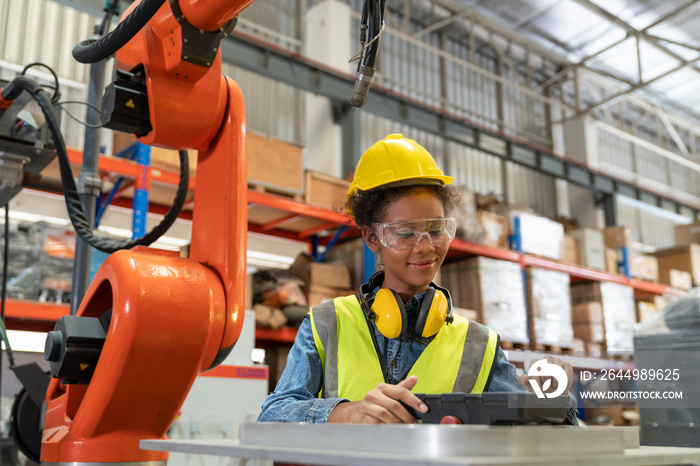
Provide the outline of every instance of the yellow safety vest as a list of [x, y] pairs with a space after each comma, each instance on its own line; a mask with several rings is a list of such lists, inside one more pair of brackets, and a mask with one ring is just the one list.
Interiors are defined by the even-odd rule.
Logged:
[[[384, 380], [378, 356], [372, 341], [367, 321], [356, 296], [350, 296], [333, 299], [315, 307], [309, 312], [314, 339], [323, 367], [323, 386], [319, 397], [348, 399], [357, 402]], [[495, 356], [499, 339], [496, 333], [484, 326], [460, 316], [455, 316], [454, 322], [443, 327], [428, 345], [410, 370], [409, 375], [418, 375], [418, 381], [412, 392], [434, 394], [454, 392], [481, 393], [486, 389], [494, 368]]]

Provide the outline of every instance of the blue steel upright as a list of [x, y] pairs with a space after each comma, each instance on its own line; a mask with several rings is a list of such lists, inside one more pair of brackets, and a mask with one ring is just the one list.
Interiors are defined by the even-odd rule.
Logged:
[[135, 149], [137, 153], [136, 159], [143, 170], [144, 175], [136, 187], [133, 200], [133, 206], [132, 239], [136, 239], [142, 237], [146, 234], [146, 227], [149, 202], [149, 189], [146, 173], [148, 167], [150, 167], [151, 150], [150, 146], [137, 142]]

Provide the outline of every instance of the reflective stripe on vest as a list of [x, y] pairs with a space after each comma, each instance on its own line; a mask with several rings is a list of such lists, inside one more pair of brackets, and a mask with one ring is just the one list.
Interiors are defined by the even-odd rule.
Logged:
[[[329, 398], [341, 397], [356, 401], [362, 399], [366, 393], [384, 381], [379, 360], [370, 335], [367, 322], [356, 296], [350, 296], [336, 299], [313, 308], [311, 312], [311, 321], [314, 338], [322, 362], [324, 373], [324, 387], [319, 395]], [[486, 387], [492, 373], [498, 342], [498, 335], [486, 327], [456, 315], [453, 324], [445, 326], [425, 349], [409, 372], [418, 376], [418, 382], [413, 391], [417, 393], [442, 393], [453, 392], [482, 393]]]

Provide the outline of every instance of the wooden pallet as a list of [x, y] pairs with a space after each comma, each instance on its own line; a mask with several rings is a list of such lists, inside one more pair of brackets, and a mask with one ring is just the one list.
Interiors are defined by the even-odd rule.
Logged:
[[257, 183], [252, 180], [248, 180], [248, 186], [249, 188], [261, 193], [270, 194], [280, 195], [294, 200], [300, 202], [304, 202], [304, 194], [299, 192], [295, 192], [283, 187], [279, 187], [271, 185], [265, 185]]
[[537, 343], [532, 345], [532, 350], [542, 352], [564, 352], [571, 351], [574, 349], [571, 347], [566, 347], [557, 345], [553, 345]]
[[500, 340], [500, 345], [502, 350], [507, 351], [519, 350], [524, 351], [529, 349], [529, 343], [516, 342]]

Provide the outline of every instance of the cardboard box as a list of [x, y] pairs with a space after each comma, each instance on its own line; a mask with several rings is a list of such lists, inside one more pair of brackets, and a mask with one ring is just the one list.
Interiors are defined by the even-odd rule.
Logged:
[[[180, 169], [180, 164], [178, 151], [157, 147], [150, 146], [150, 167], [173, 173], [179, 173]], [[137, 139], [133, 134], [117, 131], [113, 131], [112, 155], [116, 155], [136, 143]], [[196, 177], [197, 157], [197, 151], [191, 150], [188, 154], [190, 173], [190, 177]]]
[[689, 272], [682, 271], [674, 269], [668, 269], [669, 279], [669, 284], [674, 288], [685, 290], [689, 290], [693, 287], [693, 283], [692, 276]]
[[373, 254], [365, 245], [364, 241], [361, 237], [356, 239], [344, 242], [337, 243], [327, 254], [325, 258], [325, 263], [342, 264], [348, 267], [351, 277], [351, 284], [350, 288], [357, 290], [364, 282], [364, 266], [365, 254]]
[[486, 233], [481, 243], [487, 246], [506, 248], [508, 247], [509, 228], [508, 219], [505, 217], [489, 211], [477, 211], [477, 217], [479, 222], [483, 227]]
[[611, 226], [603, 229], [604, 240], [605, 246], [612, 248], [628, 247], [632, 245], [633, 239], [632, 231], [628, 227], [622, 226]]
[[579, 247], [579, 263], [586, 267], [602, 271], [606, 270], [604, 242], [603, 237], [603, 233], [598, 230], [587, 228], [569, 231], [567, 234], [577, 239]]
[[690, 272], [669, 268], [659, 268], [659, 282], [669, 285], [674, 288], [682, 290], [690, 290], [693, 286], [692, 274]]
[[573, 323], [583, 322], [597, 322], [602, 323], [604, 320], [602, 304], [600, 301], [591, 301], [585, 302], [573, 306], [572, 311]]
[[605, 340], [604, 326], [602, 322], [578, 322], [573, 324], [573, 330], [575, 337], [587, 341], [598, 343], [603, 343]]
[[304, 190], [303, 152], [301, 148], [292, 144], [268, 138], [248, 132], [246, 136], [248, 181], [253, 184], [287, 193], [302, 194]]
[[684, 225], [675, 225], [675, 236], [676, 244], [700, 243], [700, 220]]
[[350, 182], [327, 174], [307, 169], [305, 173], [305, 203], [333, 210], [344, 211], [346, 197], [350, 186]]
[[637, 301], [637, 317], [639, 322], [643, 323], [651, 321], [658, 314], [658, 310], [655, 303], [644, 301]]
[[619, 274], [619, 251], [615, 248], [611, 248], [606, 246], [605, 249], [606, 272], [612, 274]]
[[657, 257], [660, 275], [665, 276], [669, 274], [668, 269], [674, 269], [691, 273], [694, 286], [700, 286], [700, 244], [691, 243], [686, 245], [678, 246], [671, 248], [657, 251], [651, 254]]
[[565, 233], [564, 238], [562, 245], [561, 261], [566, 263], [573, 264], [580, 264], [579, 248], [579, 244], [577, 239]]
[[652, 256], [640, 254], [629, 254], [629, 265], [630, 275], [635, 278], [648, 281], [656, 282], [659, 278], [659, 270], [658, 259]]
[[357, 293], [357, 290], [349, 289], [335, 288], [313, 284], [308, 287], [307, 298], [310, 307], [312, 307], [334, 298], [353, 295]]
[[578, 338], [574, 338], [573, 341], [573, 346], [572, 350], [576, 352], [583, 352], [586, 350], [585, 343], [582, 339]]
[[[248, 181], [254, 184], [287, 193], [300, 194], [304, 193], [303, 149], [292, 144], [248, 132], [246, 136]], [[174, 173], [179, 173], [179, 156], [177, 151], [156, 147], [151, 147], [150, 163], [151, 167]], [[131, 134], [114, 131], [113, 142], [113, 154], [117, 153], [136, 142], [136, 138]], [[197, 151], [189, 151], [190, 177], [196, 176], [197, 156]]]
[[342, 264], [334, 264], [318, 262], [315, 261], [305, 254], [300, 254], [289, 268], [288, 272], [292, 275], [304, 281], [308, 286], [317, 285], [334, 288], [348, 289], [351, 288], [351, 279], [348, 267]]

